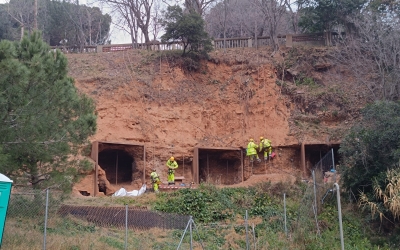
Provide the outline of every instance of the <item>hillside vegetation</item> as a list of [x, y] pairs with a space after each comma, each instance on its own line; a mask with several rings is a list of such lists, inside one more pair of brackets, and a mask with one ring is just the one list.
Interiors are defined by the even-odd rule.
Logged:
[[[131, 35], [130, 51], [84, 54], [86, 44], [97, 48], [109, 42], [110, 16], [99, 9], [65, 1], [28, 1], [14, 0], [0, 5], [0, 131], [0, 171], [15, 181], [5, 243], [10, 248], [40, 248], [38, 239], [49, 228], [51, 249], [108, 248], [123, 249], [122, 230], [100, 226], [95, 222], [121, 219], [120, 209], [111, 216], [90, 214], [84, 208], [72, 209], [71, 216], [64, 216], [59, 208], [67, 202], [107, 206], [138, 205], [154, 211], [192, 215], [199, 225], [198, 240], [213, 249], [241, 249], [250, 245], [257, 249], [339, 249], [335, 201], [336, 190], [325, 174], [335, 173], [340, 181], [346, 249], [399, 249], [400, 173], [400, 11], [400, 1], [362, 0], [305, 0], [292, 2], [288, 0], [210, 1], [186, 0], [181, 6], [145, 0], [124, 2], [105, 0], [95, 1], [110, 5], [119, 15], [117, 22]], [[137, 189], [148, 182], [150, 171], [159, 171], [161, 180], [166, 180], [165, 161], [172, 156], [180, 163], [176, 172], [192, 189], [183, 188], [176, 192], [157, 195], [148, 192], [136, 199], [90, 198], [83, 195], [110, 196], [120, 188]], [[171, 228], [160, 233], [149, 229], [149, 238], [132, 237], [129, 245], [143, 249], [173, 249], [183, 232]], [[247, 143], [262, 137], [270, 139], [276, 155], [274, 159], [254, 163], [244, 156]], [[302, 46], [295, 39], [284, 48], [281, 40], [291, 37], [277, 35], [320, 32], [315, 38], [321, 46]], [[33, 215], [43, 215], [44, 194], [36, 191], [52, 189], [62, 192], [52, 198], [52, 218], [47, 225]], [[317, 173], [317, 185], [310, 185], [310, 171], [328, 150], [332, 150], [329, 168]], [[165, 43], [182, 43], [182, 50], [150, 50], [151, 32]], [[225, 40], [235, 37], [254, 42], [243, 48], [226, 48], [234, 44]], [[282, 195], [287, 195], [287, 224], [282, 225]], [[83, 54], [64, 54], [59, 50], [51, 50], [42, 37], [51, 45], [63, 45], [63, 51], [78, 51]], [[313, 188], [318, 189], [318, 196], [313, 198]], [[212, 38], [217, 46], [221, 50], [213, 50]], [[139, 42], [139, 34], [143, 35], [145, 44]], [[184, 244], [188, 245], [189, 239], [185, 235]], [[161, 26], [165, 34], [157, 34]]]
[[[148, 193], [135, 198], [129, 197], [116, 198], [108, 197], [89, 198], [85, 199], [79, 198], [64, 200], [64, 204], [85, 205], [103, 207], [125, 206], [147, 208], [153, 210], [192, 215], [195, 223], [193, 227], [193, 241], [194, 249], [246, 249], [246, 244], [251, 248], [262, 249], [340, 249], [340, 243], [338, 217], [335, 196], [328, 196], [318, 216], [318, 228], [310, 206], [312, 199], [312, 186], [301, 182], [295, 184], [281, 183], [274, 185], [267, 182], [246, 188], [217, 188], [211, 185], [202, 185], [197, 189], [183, 189], [177, 192], [160, 194]], [[125, 231], [117, 228], [96, 226], [96, 224], [73, 216], [63, 217], [51, 212], [47, 226], [47, 249], [124, 249]], [[40, 204], [33, 201], [24, 200], [25, 217], [14, 212], [9, 215], [2, 247], [13, 249], [42, 249], [42, 226], [42, 218], [28, 215], [31, 209], [40, 209]], [[342, 206], [345, 249], [397, 249], [397, 245], [392, 238], [380, 236], [370, 227], [370, 223], [362, 218], [353, 206], [345, 201]], [[130, 230], [127, 243], [128, 249], [176, 249], [181, 239], [184, 239], [180, 248], [187, 249], [190, 245], [190, 231], [165, 229], [154, 228], [145, 230]], [[52, 210], [60, 205], [60, 201], [52, 199], [50, 203]], [[286, 197], [286, 211], [284, 207], [284, 193]]]
[[[247, 100], [263, 98], [263, 89], [258, 86], [267, 80], [279, 100], [289, 112], [286, 118], [290, 125], [287, 133], [281, 138], [275, 136], [274, 140], [282, 146], [304, 141], [315, 143], [340, 142], [352, 125], [360, 121], [362, 107], [371, 100], [368, 90], [357, 85], [352, 79], [352, 73], [333, 59], [337, 49], [322, 47], [299, 47], [283, 49], [279, 55], [271, 56], [272, 51], [268, 48], [252, 49], [230, 49], [225, 52], [217, 51], [211, 52], [209, 60], [200, 62], [196, 71], [192, 71], [185, 68], [187, 61], [170, 53], [137, 51], [111, 54], [91, 55], [85, 58], [77, 55], [68, 55], [70, 62], [70, 72], [75, 78], [80, 89], [92, 96], [100, 106], [99, 139], [106, 135], [109, 139], [118, 136], [101, 125], [109, 115], [114, 118], [114, 113], [103, 112], [110, 107], [119, 114], [126, 107], [134, 108], [136, 100], [142, 100], [136, 104], [140, 107], [152, 107], [172, 103], [177, 107], [182, 116], [187, 108], [192, 111], [196, 105], [207, 105], [200, 99], [210, 94], [200, 87], [205, 85], [217, 94], [215, 100], [233, 104], [237, 100], [242, 105], [246, 105]], [[140, 206], [147, 206], [160, 211], [189, 214], [194, 216], [196, 222], [208, 224], [214, 222], [237, 225], [237, 217], [243, 217], [246, 209], [249, 213], [250, 218], [254, 218], [256, 229], [260, 231], [257, 240], [273, 249], [320, 249], [328, 244], [339, 248], [337, 216], [335, 197], [331, 196], [329, 201], [323, 207], [318, 217], [321, 233], [318, 237], [310, 207], [304, 208], [302, 204], [307, 186], [299, 183], [293, 186], [286, 184], [273, 185], [265, 183], [256, 187], [233, 189], [218, 189], [212, 186], [204, 186], [197, 190], [184, 190], [173, 194], [167, 193], [159, 195], [154, 203], [147, 202], [149, 193], [137, 200], [123, 199], [121, 201]], [[379, 224], [368, 224], [368, 216], [359, 213], [355, 204], [345, 205], [348, 200], [343, 197], [343, 210], [346, 235], [346, 249], [372, 249], [380, 247], [395, 249], [397, 239], [385, 245], [374, 229]], [[293, 233], [286, 240], [282, 226], [282, 196], [284, 192], [288, 195], [289, 231]], [[176, 153], [181, 146], [184, 154], [190, 136], [177, 143], [178, 133], [171, 137], [163, 137], [167, 146], [172, 139]], [[224, 136], [205, 136], [201, 144], [223, 146]], [[234, 249], [245, 247], [245, 240], [234, 244], [222, 232], [221, 241], [225, 244], [232, 244]], [[248, 123], [257, 126], [250, 108], [258, 105], [264, 108], [263, 102], [255, 101], [255, 106], [247, 106], [249, 118]], [[212, 236], [205, 236], [207, 244], [217, 244]], [[288, 169], [277, 161], [275, 168], [282, 170]], [[204, 130], [219, 134], [215, 126]], [[227, 119], [219, 115], [225, 124], [222, 131], [227, 130]], [[153, 139], [144, 134], [143, 140], [151, 143]], [[262, 239], [261, 232], [275, 235]], [[246, 141], [248, 134], [243, 134], [238, 141]], [[207, 232], [213, 235], [220, 235], [219, 225], [217, 231]], [[277, 131], [278, 127], [268, 126], [268, 131]], [[126, 135], [134, 134], [128, 125]], [[208, 112], [219, 114], [208, 106]], [[125, 134], [123, 127], [119, 127], [119, 133]], [[228, 90], [233, 86], [241, 86], [232, 91]], [[234, 140], [228, 145], [239, 145]], [[163, 119], [163, 111], [157, 114]], [[155, 151], [156, 163], [159, 154]], [[111, 124], [117, 125], [115, 118]], [[303, 222], [300, 216], [307, 217]], [[271, 101], [272, 93], [267, 96]], [[118, 103], [123, 103], [122, 107], [118, 107]], [[143, 115], [141, 122], [146, 122]]]

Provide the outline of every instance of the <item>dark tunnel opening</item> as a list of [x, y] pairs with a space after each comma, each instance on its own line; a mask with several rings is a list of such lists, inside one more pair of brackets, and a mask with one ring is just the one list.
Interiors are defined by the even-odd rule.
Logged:
[[205, 182], [214, 184], [219, 185], [231, 185], [239, 183], [242, 181], [242, 172], [241, 155], [241, 151], [235, 150], [221, 150], [203, 149], [199, 149], [199, 178], [200, 182]]
[[114, 149], [105, 149], [99, 153], [98, 160], [101, 167], [106, 173], [108, 181], [112, 184], [117, 184], [129, 182], [132, 182], [133, 161], [133, 157], [126, 152], [122, 150]]
[[[309, 145], [305, 145], [305, 150], [306, 154], [305, 156], [308, 162], [308, 164], [307, 168], [311, 170], [315, 168], [318, 163], [322, 160], [323, 164], [327, 164], [330, 166], [324, 166], [325, 170], [329, 170], [329, 169], [333, 168], [333, 164], [335, 165], [335, 169], [340, 159], [338, 151], [340, 147], [340, 144], [334, 144], [330, 145], [324, 144], [311, 144]], [[333, 163], [326, 163], [326, 158], [330, 158], [328, 159]], [[332, 148], [333, 150], [333, 158], [332, 155]]]

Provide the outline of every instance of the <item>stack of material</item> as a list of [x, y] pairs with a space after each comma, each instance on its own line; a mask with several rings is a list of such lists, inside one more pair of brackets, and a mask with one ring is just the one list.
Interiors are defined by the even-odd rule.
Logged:
[[195, 185], [193, 184], [186, 184], [182, 183], [178, 185], [177, 184], [175, 185], [168, 185], [162, 184], [159, 186], [160, 192], [161, 190], [164, 191], [170, 191], [182, 189], [189, 188], [195, 188]]
[[146, 190], [146, 184], [143, 184], [140, 190], [127, 191], [126, 189], [122, 188], [115, 192], [112, 196], [116, 197], [133, 196], [139, 196], [143, 194]]

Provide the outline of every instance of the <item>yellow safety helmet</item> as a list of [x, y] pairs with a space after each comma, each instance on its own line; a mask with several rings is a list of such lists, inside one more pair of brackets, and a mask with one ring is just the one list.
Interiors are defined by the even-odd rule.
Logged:
[[174, 157], [172, 155], [170, 158], [170, 161], [174, 161]]
[[252, 138], [251, 137], [249, 141], [252, 142], [255, 140]]
[[260, 140], [263, 140], [265, 138], [262, 136], [261, 135]]

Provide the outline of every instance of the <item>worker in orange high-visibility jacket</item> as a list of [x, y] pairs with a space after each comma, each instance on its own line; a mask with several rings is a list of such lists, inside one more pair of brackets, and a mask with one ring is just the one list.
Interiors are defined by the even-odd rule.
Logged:
[[254, 139], [251, 138], [249, 141], [247, 148], [247, 152], [246, 155], [249, 156], [250, 162], [253, 162], [256, 158], [258, 162], [262, 161], [260, 160], [257, 152], [258, 145], [254, 143]]
[[175, 183], [174, 178], [175, 169], [179, 168], [178, 167], [178, 165], [173, 156], [171, 156], [168, 160], [166, 164], [168, 167], [168, 185], [174, 185]]
[[161, 183], [160, 178], [156, 171], [156, 169], [153, 169], [151, 174], [150, 175], [153, 187], [153, 189], [155, 193], [159, 193], [159, 186]]
[[259, 151], [260, 152], [264, 151], [264, 160], [267, 161], [270, 156], [271, 158], [272, 150], [272, 144], [271, 140], [268, 139], [261, 136], [260, 138]]

